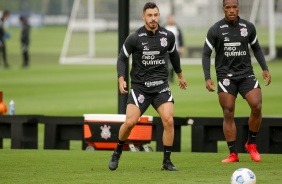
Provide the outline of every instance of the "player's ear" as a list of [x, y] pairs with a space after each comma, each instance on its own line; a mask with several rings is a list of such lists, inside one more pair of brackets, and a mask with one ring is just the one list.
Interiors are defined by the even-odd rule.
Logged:
[[143, 13], [142, 12], [141, 16], [144, 21], [145, 19], [145, 14]]

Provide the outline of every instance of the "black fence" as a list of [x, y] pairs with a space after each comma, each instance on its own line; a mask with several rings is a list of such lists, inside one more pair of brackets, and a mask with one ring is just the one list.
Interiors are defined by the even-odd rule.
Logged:
[[[225, 140], [222, 126], [223, 118], [215, 117], [196, 117], [189, 120], [193, 122], [192, 131], [192, 152], [217, 152], [217, 141], [221, 141]], [[256, 140], [258, 144], [257, 147], [260, 153], [282, 153], [282, 118], [263, 117], [262, 121], [261, 126]], [[235, 119], [237, 132], [237, 136], [236, 143], [238, 152], [246, 152], [244, 147], [248, 137], [248, 117], [237, 117]]]
[[[11, 138], [11, 149], [38, 149], [38, 124], [40, 123], [44, 124], [44, 149], [69, 149], [71, 140], [78, 140], [82, 142], [82, 149], [85, 149], [87, 145], [84, 136], [84, 117], [80, 116], [75, 117], [32, 115], [0, 115], [0, 148], [3, 148], [3, 138]], [[181, 130], [182, 126], [191, 126], [191, 138], [192, 152], [217, 152], [217, 141], [225, 141], [222, 128], [223, 117], [187, 117], [183, 118], [179, 117], [175, 117], [174, 119], [175, 124], [174, 126], [175, 134], [173, 147], [173, 151], [180, 152], [181, 150]], [[258, 147], [259, 152], [264, 153], [282, 153], [282, 118], [276, 117], [263, 117], [260, 131], [257, 137]], [[239, 152], [245, 152], [244, 146], [247, 140], [248, 126], [248, 117], [237, 117], [235, 119], [237, 130], [237, 148]], [[163, 126], [160, 117], [153, 117], [152, 128], [152, 141], [156, 141], [156, 151], [163, 151], [162, 137], [163, 135]]]

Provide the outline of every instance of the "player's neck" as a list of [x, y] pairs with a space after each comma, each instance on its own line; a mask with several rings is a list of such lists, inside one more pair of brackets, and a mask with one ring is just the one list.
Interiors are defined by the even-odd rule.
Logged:
[[237, 21], [238, 23], [239, 18], [237, 17], [236, 19], [232, 20], [230, 20], [225, 17], [225, 20], [231, 24], [236, 25]]
[[145, 28], [149, 31], [153, 32], [154, 35], [155, 33], [158, 29], [158, 25], [156, 28], [152, 29], [148, 26], [145, 24]]

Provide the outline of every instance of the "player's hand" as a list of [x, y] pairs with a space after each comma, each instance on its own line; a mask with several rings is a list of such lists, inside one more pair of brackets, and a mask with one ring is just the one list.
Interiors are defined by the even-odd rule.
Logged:
[[212, 79], [208, 79], [206, 82], [206, 87], [209, 92], [214, 92], [215, 91], [214, 88], [215, 85]]
[[181, 88], [180, 89], [186, 90], [187, 88], [187, 84], [184, 78], [180, 78], [179, 80], [179, 84], [177, 85]]
[[266, 81], [267, 78], [266, 86], [268, 86], [271, 82], [271, 76], [268, 70], [264, 70], [262, 74], [263, 76], [264, 81]]
[[119, 80], [119, 89], [121, 94], [125, 94], [129, 92], [125, 89], [127, 88], [127, 84], [123, 77], [120, 77]]
[[181, 72], [180, 73], [176, 73], [179, 81], [178, 87], [179, 85], [180, 89], [186, 90], [187, 88], [187, 84]]

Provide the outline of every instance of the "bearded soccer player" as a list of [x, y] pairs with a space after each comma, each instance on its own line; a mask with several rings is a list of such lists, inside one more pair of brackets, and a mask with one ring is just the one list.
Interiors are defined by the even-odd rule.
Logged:
[[164, 154], [161, 170], [176, 171], [178, 170], [171, 161], [170, 159], [174, 137], [174, 122], [173, 118], [174, 110], [174, 101], [168, 82], [168, 73], [166, 61], [166, 54], [169, 53], [172, 64], [179, 81], [179, 87], [184, 90], [188, 87], [183, 77], [180, 62], [180, 58], [175, 45], [175, 37], [173, 33], [162, 27], [158, 24], [160, 16], [159, 10], [156, 4], [152, 2], [147, 2], [144, 7], [142, 15], [145, 25], [141, 27], [135, 32], [127, 37], [119, 54], [117, 61], [117, 68], [119, 84], [119, 90], [122, 95], [128, 93], [127, 84], [125, 80], [125, 67], [129, 57], [132, 53], [132, 66], [130, 74], [131, 80], [131, 85], [130, 94], [127, 101], [126, 114], [126, 120], [120, 127], [117, 146], [112, 155], [108, 164], [110, 170], [116, 170], [122, 153], [122, 148], [126, 141], [132, 129], [137, 123], [139, 118], [147, 109], [151, 104], [160, 115], [164, 128], [163, 136]]
[[205, 77], [207, 90], [211, 92], [215, 91], [214, 84], [210, 74], [210, 59], [212, 51], [214, 48], [216, 53], [215, 60], [215, 67], [218, 85], [218, 94], [219, 102], [222, 108], [224, 117], [223, 126], [223, 131], [230, 153], [227, 159], [222, 160], [223, 163], [230, 162], [238, 162], [239, 160], [238, 153], [236, 147], [236, 128], [234, 120], [235, 107], [235, 103], [238, 93], [246, 100], [250, 108], [250, 116], [248, 122], [249, 128], [248, 135], [248, 139], [245, 145], [246, 150], [250, 153], [251, 159], [256, 162], [261, 162], [261, 157], [257, 150], [256, 138], [260, 128], [262, 117], [262, 92], [258, 81], [254, 74], [250, 56], [249, 45], [252, 49], [255, 57], [261, 67], [263, 79], [266, 81], [266, 87], [271, 83], [271, 76], [258, 40], [255, 26], [251, 23], [239, 17], [239, 0], [223, 0], [223, 7], [222, 7], [225, 17], [216, 23], [209, 29], [203, 49], [202, 64]]

